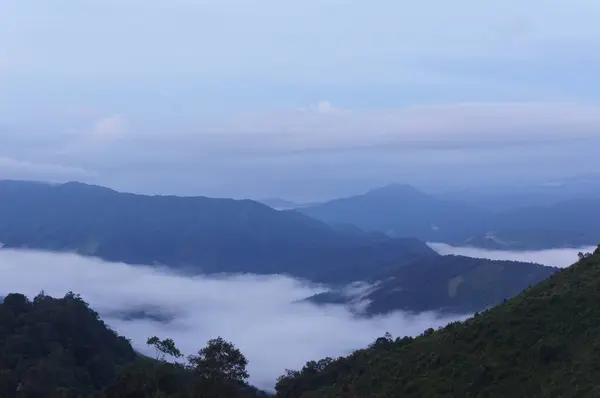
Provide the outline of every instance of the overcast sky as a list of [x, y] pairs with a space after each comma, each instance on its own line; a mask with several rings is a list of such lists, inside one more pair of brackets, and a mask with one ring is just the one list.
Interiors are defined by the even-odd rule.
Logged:
[[600, 167], [595, 148], [600, 142], [600, 24], [600, 3], [596, 0], [508, 0], [500, 2], [425, 0], [418, 2], [383, 0], [363, 1], [305, 0], [301, 1], [191, 0], [3, 0], [0, 4], [0, 177], [51, 180], [82, 180], [132, 191], [246, 197], [279, 196], [302, 200], [349, 194], [396, 180], [422, 186], [475, 184], [492, 181], [529, 181], [594, 171]]

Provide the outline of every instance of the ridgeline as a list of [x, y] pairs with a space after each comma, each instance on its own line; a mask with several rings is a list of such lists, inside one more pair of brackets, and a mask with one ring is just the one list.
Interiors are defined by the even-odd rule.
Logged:
[[499, 398], [514, 397], [600, 397], [600, 363], [597, 359], [600, 355], [600, 245], [593, 254], [581, 255], [578, 262], [499, 305], [476, 315], [465, 322], [452, 323], [437, 331], [431, 329], [416, 338], [393, 338], [389, 335], [379, 339], [368, 348], [356, 351], [347, 357], [334, 360], [329, 358], [309, 363], [300, 371], [290, 371], [278, 381], [276, 389], [278, 398], [357, 398], [370, 397], [387, 398], [410, 397], [479, 397]]

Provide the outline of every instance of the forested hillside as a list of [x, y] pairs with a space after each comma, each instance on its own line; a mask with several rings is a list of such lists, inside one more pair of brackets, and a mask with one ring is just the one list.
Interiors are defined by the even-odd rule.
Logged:
[[247, 359], [232, 344], [220, 338], [213, 339], [195, 355], [189, 357], [186, 364], [174, 364], [164, 360], [178, 358], [182, 356], [171, 339], [150, 338], [147, 343], [154, 347], [157, 354], [155, 358], [144, 357], [134, 351], [129, 341], [106, 326], [96, 313], [77, 295], [70, 293], [59, 299], [53, 298], [41, 293], [31, 301], [21, 294], [12, 293], [7, 295], [0, 304], [0, 398], [80, 398], [85, 397], [108, 398], [168, 398], [214, 397], [219, 398], [248, 398], [263, 397], [267, 395], [245, 383]]
[[288, 371], [277, 383], [277, 398], [351, 398], [374, 397], [387, 398], [410, 397], [537, 397], [600, 397], [600, 366], [598, 360], [600, 351], [600, 246], [594, 253], [583, 256], [579, 262], [532, 287], [515, 297], [462, 323], [453, 323], [437, 331], [430, 329], [417, 338], [403, 338], [381, 337], [369, 347], [337, 360], [327, 359], [308, 363], [299, 371]]

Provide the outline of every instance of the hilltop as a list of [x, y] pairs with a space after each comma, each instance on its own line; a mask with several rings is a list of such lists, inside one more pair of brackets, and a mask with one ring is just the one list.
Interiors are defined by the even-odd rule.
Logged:
[[[53, 298], [41, 292], [31, 301], [21, 293], [10, 293], [0, 301], [0, 397], [78, 398], [169, 397], [176, 398], [197, 397], [200, 391], [214, 397], [241, 398], [257, 398], [269, 395], [247, 384], [245, 380], [248, 376], [245, 370], [246, 359], [232, 344], [219, 338], [211, 340], [186, 366], [165, 361], [165, 357], [182, 357], [172, 340], [148, 339], [148, 344], [157, 348], [157, 358], [151, 358], [135, 352], [129, 341], [108, 327], [80, 296], [70, 292], [61, 298]], [[219, 361], [206, 360], [213, 357], [210, 350], [217, 354], [237, 354], [238, 377], [225, 379]]]
[[355, 352], [347, 357], [310, 362], [300, 371], [289, 371], [277, 383], [277, 397], [284, 398], [375, 397], [388, 398], [405, 397], [568, 397], [600, 396], [600, 388], [597, 382], [600, 372], [597, 359], [600, 349], [600, 246], [595, 252], [581, 258], [579, 262], [561, 271], [502, 304], [478, 314], [464, 322], [452, 323], [436, 331], [432, 329], [415, 338], [393, 338], [389, 335], [379, 339], [369, 347]]
[[383, 232], [391, 236], [403, 237], [408, 236], [430, 241], [443, 242], [450, 241], [454, 242], [466, 239], [476, 233], [476, 224], [488, 214], [474, 206], [455, 201], [438, 199], [424, 193], [409, 185], [403, 184], [391, 184], [371, 190], [363, 194], [349, 197], [336, 199], [326, 202], [296, 209], [296, 211], [331, 224], [340, 223], [351, 223], [365, 230]]

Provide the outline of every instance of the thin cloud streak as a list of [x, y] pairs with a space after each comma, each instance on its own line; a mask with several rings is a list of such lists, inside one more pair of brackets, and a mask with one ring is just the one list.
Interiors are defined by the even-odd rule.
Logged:
[[577, 254], [580, 252], [593, 252], [596, 247], [592, 246], [577, 248], [561, 248], [533, 251], [519, 251], [497, 250], [491, 250], [474, 247], [462, 246], [453, 246], [442, 243], [428, 243], [428, 245], [442, 255], [459, 255], [476, 258], [484, 258], [494, 260], [501, 260], [520, 261], [538, 263], [544, 265], [564, 268], [569, 266], [578, 260]]
[[[467, 317], [441, 318], [432, 312], [413, 316], [397, 313], [371, 319], [360, 319], [354, 316], [349, 308], [340, 305], [322, 306], [294, 302], [325, 290], [324, 286], [316, 286], [284, 276], [265, 276], [245, 275], [194, 277], [179, 275], [164, 269], [105, 262], [72, 254], [0, 249], [0, 293], [21, 292], [31, 297], [43, 290], [48, 294], [59, 297], [70, 291], [80, 293], [111, 327], [132, 340], [134, 347], [144, 352], [150, 353], [144, 343], [148, 336], [155, 335], [172, 337], [185, 354], [190, 354], [203, 347], [208, 339], [220, 336], [231, 341], [243, 351], [250, 361], [249, 370], [252, 382], [263, 388], [272, 388], [276, 379], [286, 368], [298, 369], [307, 361], [329, 356], [335, 357], [348, 354], [351, 350], [364, 347], [388, 331], [395, 336], [416, 335], [430, 327], [439, 327], [451, 321]], [[124, 319], [116, 313], [144, 309], [150, 312], [158, 311], [170, 321], [162, 323], [148, 319]]]

